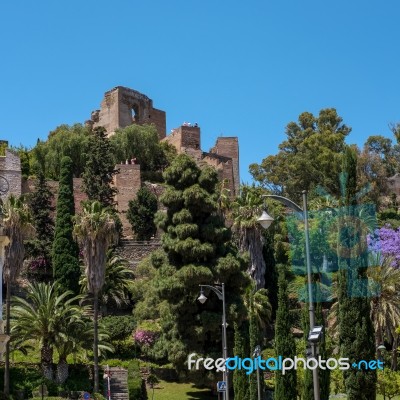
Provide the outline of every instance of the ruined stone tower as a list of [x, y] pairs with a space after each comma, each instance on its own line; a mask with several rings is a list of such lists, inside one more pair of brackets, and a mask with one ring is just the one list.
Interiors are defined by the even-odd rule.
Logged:
[[164, 111], [153, 108], [153, 101], [143, 94], [135, 90], [120, 86], [118, 86], [105, 93], [103, 101], [101, 103], [101, 109], [93, 111], [91, 115], [91, 119], [85, 122], [94, 127], [103, 126], [106, 130], [109, 137], [119, 128], [123, 128], [133, 124], [154, 124], [157, 130], [160, 141], [166, 134], [166, 115]]

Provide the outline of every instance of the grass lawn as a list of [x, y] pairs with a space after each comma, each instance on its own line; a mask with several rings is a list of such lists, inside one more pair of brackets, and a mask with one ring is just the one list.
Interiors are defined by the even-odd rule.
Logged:
[[[154, 400], [216, 400], [217, 397], [212, 395], [209, 389], [201, 389], [196, 387], [191, 383], [182, 383], [168, 382], [160, 380], [159, 384], [157, 386], [154, 391]], [[149, 400], [152, 400], [152, 396], [153, 392], [152, 389], [148, 388], [148, 396]]]

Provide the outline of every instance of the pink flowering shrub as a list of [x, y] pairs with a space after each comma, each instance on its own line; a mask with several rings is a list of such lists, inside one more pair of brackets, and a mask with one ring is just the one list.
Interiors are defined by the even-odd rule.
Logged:
[[156, 334], [155, 332], [139, 329], [134, 332], [134, 333], [133, 337], [136, 343], [137, 343], [141, 346], [151, 346], [154, 342], [156, 338]]

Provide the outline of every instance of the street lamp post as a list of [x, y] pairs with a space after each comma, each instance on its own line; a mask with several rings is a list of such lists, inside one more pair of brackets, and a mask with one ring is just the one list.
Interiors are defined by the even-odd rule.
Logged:
[[[227, 350], [227, 345], [226, 322], [226, 312], [225, 291], [225, 287], [223, 282], [221, 285], [214, 286], [206, 285], [199, 285], [201, 290], [198, 300], [203, 305], [208, 298], [204, 295], [203, 289], [207, 288], [211, 290], [216, 294], [220, 301], [221, 299], [223, 304], [222, 323], [222, 327], [223, 327], [222, 331], [223, 353], [223, 357], [226, 361], [228, 357]], [[226, 383], [226, 390], [224, 393], [224, 399], [229, 400], [229, 390], [228, 371], [225, 365], [223, 374], [223, 378]]]
[[[258, 364], [257, 367], [257, 386], [258, 396], [258, 400], [261, 400], [261, 392], [260, 373], [260, 369]], [[253, 353], [253, 358], [259, 357], [261, 354], [261, 349], [259, 345], [257, 345]]]
[[[315, 327], [315, 313], [313, 300], [312, 281], [311, 260], [310, 255], [309, 234], [308, 219], [307, 196], [307, 191], [302, 191], [303, 207], [302, 208], [291, 200], [282, 196], [274, 195], [262, 195], [266, 198], [270, 198], [279, 202], [289, 208], [295, 211], [303, 214], [305, 235], [305, 247], [306, 257], [307, 277], [308, 287], [309, 311], [310, 333]], [[313, 378], [314, 400], [320, 400], [320, 392], [318, 372], [318, 368], [312, 369]], [[266, 229], [271, 225], [274, 219], [264, 210], [258, 221], [263, 228]], [[317, 343], [314, 341], [310, 341], [312, 357], [315, 359], [317, 358]]]

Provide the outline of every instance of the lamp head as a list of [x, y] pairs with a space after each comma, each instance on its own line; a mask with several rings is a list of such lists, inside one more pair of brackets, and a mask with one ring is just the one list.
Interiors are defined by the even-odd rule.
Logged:
[[257, 219], [257, 221], [264, 229], [268, 229], [274, 220], [273, 216], [272, 218], [265, 210], [261, 213], [263, 214]]
[[385, 351], [386, 350], [386, 346], [385, 348], [384, 344], [382, 344], [378, 346], [377, 349], [377, 350], [381, 351]]
[[201, 290], [200, 295], [197, 300], [202, 304], [204, 304], [206, 302], [207, 298], [204, 294], [203, 291], [202, 287]]

